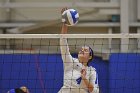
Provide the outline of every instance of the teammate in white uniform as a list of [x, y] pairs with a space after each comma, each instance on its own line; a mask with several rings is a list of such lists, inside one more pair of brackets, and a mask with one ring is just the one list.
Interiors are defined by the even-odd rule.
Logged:
[[[60, 44], [61, 54], [64, 65], [64, 81], [63, 86], [58, 93], [99, 93], [98, 80], [98, 76], [96, 72], [95, 68], [91, 67], [93, 66], [88, 67], [88, 64], [91, 60], [92, 62], [93, 56], [93, 52], [91, 48], [87, 46], [83, 46], [79, 52], [78, 55], [78, 60], [77, 58], [73, 58], [70, 53], [69, 50], [68, 44], [67, 43], [67, 39], [62, 37], [61, 39], [60, 37]], [[67, 34], [67, 26], [63, 22], [61, 34]], [[65, 8], [61, 10], [63, 11], [62, 12], [67, 9]]]

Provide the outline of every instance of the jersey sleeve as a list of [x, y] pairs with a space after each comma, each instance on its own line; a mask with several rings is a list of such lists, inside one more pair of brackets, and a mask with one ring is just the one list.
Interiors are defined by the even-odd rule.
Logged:
[[70, 53], [69, 51], [68, 42], [67, 44], [67, 39], [65, 38], [60, 38], [60, 46], [61, 56], [65, 67], [73, 66], [72, 65], [73, 61], [74, 62], [73, 58]]

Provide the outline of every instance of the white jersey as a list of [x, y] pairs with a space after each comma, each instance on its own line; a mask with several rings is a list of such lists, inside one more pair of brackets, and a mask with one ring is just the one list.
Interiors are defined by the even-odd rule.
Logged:
[[64, 91], [66, 92], [64, 93], [89, 93], [87, 88], [85, 84], [84, 85], [84, 81], [81, 78], [81, 71], [82, 69], [86, 69], [86, 78], [89, 82], [93, 84], [94, 88], [94, 92], [93, 90], [94, 93], [98, 93], [97, 91], [98, 85], [98, 81], [97, 74], [95, 68], [94, 68], [90, 66], [91, 67], [86, 67], [80, 63], [78, 59], [77, 58], [73, 58], [70, 53], [69, 50], [68, 43], [67, 45], [67, 40], [63, 38], [61, 38], [60, 41], [60, 45], [62, 58], [64, 65], [64, 83], [62, 89], [58, 92], [61, 93], [63, 92], [59, 92], [62, 91], [63, 88], [71, 89], [71, 91], [69, 92]]

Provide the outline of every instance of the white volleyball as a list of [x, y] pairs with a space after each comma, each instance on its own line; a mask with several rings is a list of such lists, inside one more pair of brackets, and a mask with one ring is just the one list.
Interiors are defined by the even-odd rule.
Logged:
[[79, 17], [79, 13], [74, 9], [67, 9], [69, 10], [65, 10], [62, 14], [62, 21], [66, 23], [67, 24], [65, 25], [72, 26], [78, 23]]

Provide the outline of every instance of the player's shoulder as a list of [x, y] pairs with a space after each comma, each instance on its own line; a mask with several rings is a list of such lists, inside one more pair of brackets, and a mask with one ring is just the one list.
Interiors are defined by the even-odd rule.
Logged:
[[88, 70], [93, 71], [97, 72], [96, 71], [96, 69], [92, 66], [90, 66], [89, 65]]
[[88, 72], [90, 76], [95, 76], [96, 74], [96, 70], [93, 66], [89, 66], [87, 70], [87, 72]]
[[72, 58], [74, 62], [79, 62], [78, 58]]

